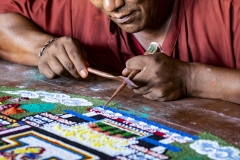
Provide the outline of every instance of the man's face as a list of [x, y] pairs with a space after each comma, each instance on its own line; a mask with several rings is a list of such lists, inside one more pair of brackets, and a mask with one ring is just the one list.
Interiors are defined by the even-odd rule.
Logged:
[[94, 6], [98, 8], [103, 12], [113, 21], [120, 27], [127, 32], [128, 32], [132, 33], [141, 31], [148, 28], [149, 26], [153, 25], [154, 20], [156, 15], [157, 15], [157, 11], [161, 8], [158, 8], [160, 0], [90, 0], [90, 1]]

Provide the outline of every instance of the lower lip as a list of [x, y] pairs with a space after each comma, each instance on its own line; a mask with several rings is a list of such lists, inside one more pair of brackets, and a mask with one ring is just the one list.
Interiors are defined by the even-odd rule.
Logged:
[[134, 11], [133, 13], [132, 11], [132, 13], [122, 18], [115, 18], [115, 22], [119, 24], [127, 23], [128, 22], [132, 20], [133, 18]]

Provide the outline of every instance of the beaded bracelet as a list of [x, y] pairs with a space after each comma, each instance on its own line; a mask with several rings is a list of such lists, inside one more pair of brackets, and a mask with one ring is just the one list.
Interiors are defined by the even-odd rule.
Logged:
[[54, 41], [58, 39], [58, 37], [56, 37], [52, 39], [45, 44], [40, 51], [39, 56], [39, 58], [42, 56], [43, 52], [46, 48], [46, 47], [52, 43]]

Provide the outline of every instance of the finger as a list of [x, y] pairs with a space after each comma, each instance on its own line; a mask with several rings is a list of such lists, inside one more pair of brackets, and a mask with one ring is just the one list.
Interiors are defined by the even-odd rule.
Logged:
[[85, 66], [87, 66], [88, 68], [89, 64], [87, 61], [87, 52], [81, 47], [80, 46], [78, 42], [76, 42], [77, 44], [78, 52], [79, 50], [81, 54], [80, 55], [82, 59], [84, 62]]
[[41, 74], [42, 74], [49, 79], [53, 79], [61, 77], [59, 76], [52, 71], [50, 67], [46, 64], [41, 64], [43, 63], [39, 62], [38, 65], [39, 70]]
[[122, 72], [123, 77], [124, 76], [128, 76], [131, 72], [133, 70], [131, 70], [127, 68], [125, 68]]
[[149, 58], [148, 58], [146, 54], [146, 56], [140, 55], [141, 56], [137, 56], [133, 57], [126, 62], [126, 67], [122, 72], [122, 73], [124, 76], [128, 76], [133, 70], [140, 71], [145, 69], [146, 67], [146, 61], [147, 63]]
[[148, 93], [144, 95], [143, 96], [148, 99], [153, 100], [162, 101], [160, 102], [169, 101], [177, 100], [183, 97], [184, 96], [180, 90], [175, 90], [167, 93], [165, 93], [157, 91], [151, 91]]
[[166, 96], [167, 96], [167, 93], [166, 92], [162, 87], [158, 86], [152, 84], [151, 86], [149, 83], [147, 87], [147, 85], [141, 88], [140, 88], [139, 92], [142, 92], [143, 96], [144, 97], [151, 100], [158, 100], [162, 101], [160, 100], [164, 101]]
[[71, 60], [80, 76], [83, 78], [86, 78], [88, 76], [88, 72], [86, 68], [86, 63], [84, 59], [83, 58], [82, 53], [85, 52], [84, 50], [79, 47], [78, 43], [74, 41], [75, 42], [69, 43], [66, 45], [65, 44], [65, 49], [68, 54], [69, 59]]
[[158, 96], [152, 92], [150, 92], [142, 96], [144, 97], [151, 100], [165, 101], [166, 101], [166, 96], [162, 96], [158, 95]]
[[150, 76], [146, 76], [146, 73], [142, 72], [145, 70], [138, 71], [136, 70], [133, 72], [133, 71], [128, 75], [131, 75], [131, 73], [134, 73], [133, 75], [135, 75], [131, 78], [130, 78], [134, 83], [135, 85], [136, 83], [136, 87], [132, 86], [128, 86], [128, 88], [133, 89], [140, 89], [140, 88], [145, 86], [146, 88], [150, 88], [157, 83], [153, 83], [154, 81], [155, 80], [151, 80]]
[[155, 85], [156, 84], [150, 83], [147, 82], [149, 81], [144, 81], [146, 82], [138, 83], [137, 82], [138, 88], [134, 88], [133, 90], [136, 94], [140, 94], [144, 95], [148, 94], [154, 89]]
[[[70, 60], [68, 55], [66, 54], [60, 54], [56, 57], [54, 58], [56, 59], [52, 61], [55, 61], [50, 63], [52, 64], [51, 67], [52, 67], [54, 71], [56, 71], [57, 74], [62, 76], [66, 76], [66, 71], [71, 75], [76, 78], [79, 78], [80, 76], [75, 67], [75, 66], [71, 60]], [[66, 53], [66, 51], [63, 47], [62, 52]], [[55, 65], [51, 63], [56, 63], [56, 65]]]
[[[67, 76], [69, 75], [69, 71], [65, 69], [66, 68], [62, 65], [63, 63], [62, 61], [61, 63], [57, 57], [51, 57], [49, 61], [48, 60], [48, 65], [52, 71], [56, 74], [60, 76]], [[79, 78], [79, 75], [78, 76]]]
[[132, 81], [135, 85], [128, 85], [126, 86], [130, 89], [138, 89], [146, 85], [147, 83], [137, 81], [133, 81], [133, 79], [131, 79]]
[[147, 57], [151, 55], [139, 55], [141, 56], [136, 56], [130, 59], [126, 62], [126, 68], [133, 70], [141, 70], [147, 65], [149, 61], [149, 57]]
[[135, 88], [133, 89], [134, 93], [139, 94], [145, 95], [149, 93], [150, 91], [150, 90], [149, 86], [145, 86], [147, 85], [144, 86], [139, 88]]

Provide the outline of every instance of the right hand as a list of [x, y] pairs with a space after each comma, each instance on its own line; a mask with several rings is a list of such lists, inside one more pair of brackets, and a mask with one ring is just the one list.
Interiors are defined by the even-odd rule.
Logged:
[[81, 78], [86, 78], [88, 75], [87, 66], [89, 66], [88, 62], [83, 58], [86, 58], [86, 52], [80, 46], [77, 40], [72, 37], [61, 37], [56, 40], [52, 42], [49, 46], [47, 46], [42, 55], [39, 59], [38, 64], [39, 71], [48, 78], [53, 79], [53, 78], [57, 78], [62, 76], [69, 77], [67, 76], [72, 76], [76, 78], [83, 77]]
[[126, 68], [122, 71], [123, 76], [127, 76], [134, 70], [140, 71], [132, 78], [133, 82], [139, 87], [133, 87], [127, 86], [131, 89], [137, 94], [141, 94], [146, 98], [151, 100], [166, 101], [170, 101], [179, 99], [186, 96], [187, 94], [188, 87], [191, 81], [191, 70], [190, 63], [184, 62], [174, 58], [168, 56], [161, 52], [158, 52], [154, 54], [145, 55], [141, 55], [133, 57], [126, 62]]

